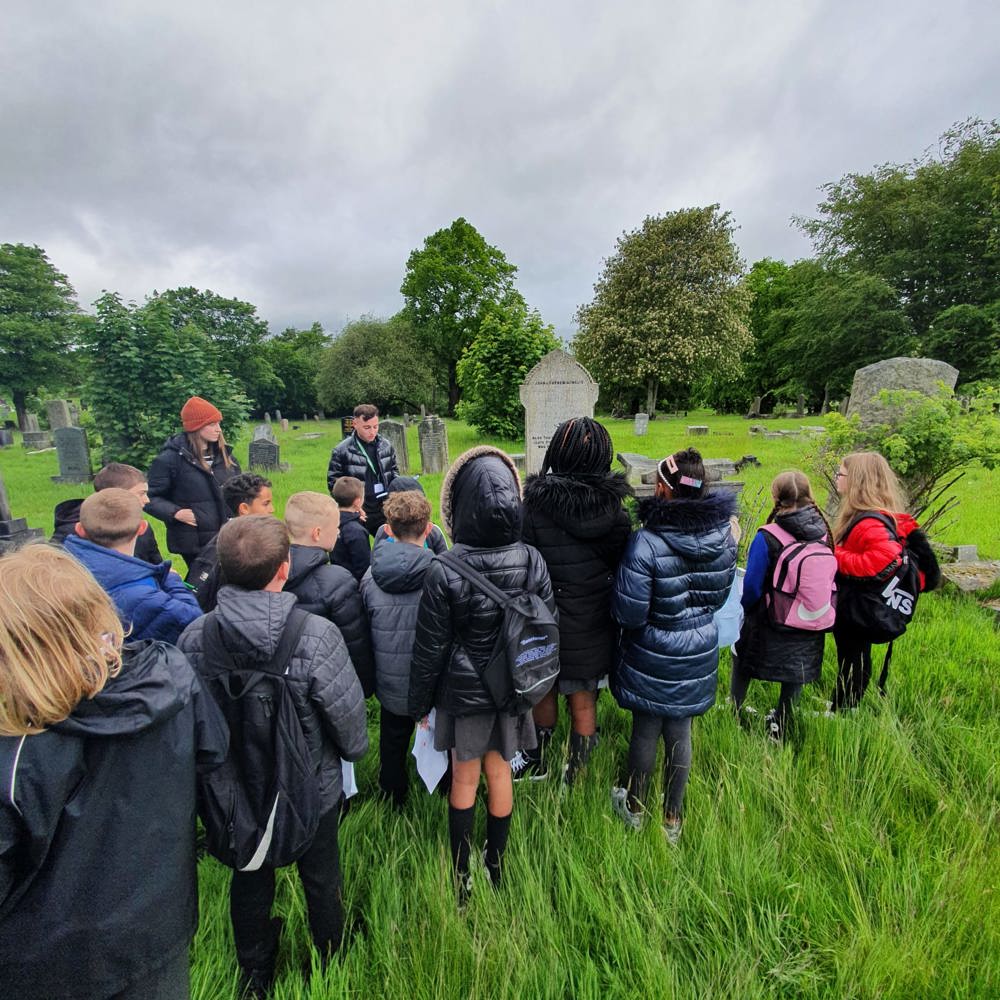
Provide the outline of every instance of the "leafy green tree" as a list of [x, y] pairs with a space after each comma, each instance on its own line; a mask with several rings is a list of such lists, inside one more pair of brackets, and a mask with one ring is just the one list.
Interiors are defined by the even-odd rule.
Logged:
[[1000, 379], [1000, 299], [982, 307], [966, 304], [952, 306], [938, 315], [922, 339], [921, 351], [923, 355], [948, 362], [959, 370], [961, 384]]
[[25, 429], [26, 399], [44, 385], [58, 384], [68, 376], [68, 353], [72, 345], [80, 316], [73, 289], [67, 278], [50, 263], [44, 251], [36, 245], [0, 244], [0, 383], [11, 393], [20, 429]]
[[529, 311], [519, 296], [514, 296], [508, 303], [488, 309], [481, 322], [479, 331], [457, 364], [457, 377], [463, 393], [455, 414], [484, 434], [513, 439], [524, 434], [524, 412], [519, 396], [519, 387], [527, 373], [546, 354], [560, 345], [552, 327], [543, 323], [537, 311]]
[[92, 361], [84, 392], [102, 439], [103, 461], [123, 461], [145, 469], [168, 437], [180, 431], [179, 409], [192, 394], [208, 398], [222, 413], [225, 433], [230, 444], [238, 438], [241, 426], [249, 411], [249, 401], [234, 377], [218, 369], [211, 346], [204, 334], [191, 324], [175, 329], [167, 303], [155, 298], [143, 306], [125, 305], [117, 294], [107, 293], [96, 302], [97, 316], [86, 332], [86, 349]]
[[407, 316], [399, 314], [387, 320], [367, 316], [348, 324], [323, 353], [316, 377], [318, 399], [325, 409], [335, 413], [350, 413], [358, 403], [372, 402], [384, 411], [403, 408], [418, 409], [420, 405], [432, 403], [437, 388], [432, 366]]
[[324, 351], [331, 342], [318, 322], [307, 330], [287, 329], [277, 336], [266, 341], [262, 346], [263, 355], [281, 385], [264, 390], [258, 398], [258, 405], [263, 412], [277, 408], [288, 414], [306, 414], [314, 412], [317, 408], [316, 374], [320, 366]]
[[734, 226], [730, 214], [714, 206], [675, 211], [659, 217], [647, 217], [639, 229], [622, 235], [594, 287], [594, 300], [578, 310], [579, 331], [573, 343], [576, 354], [602, 384], [611, 387], [642, 387], [645, 391], [647, 412], [654, 413], [661, 386], [689, 386], [701, 376], [731, 376], [739, 370], [741, 356], [752, 342], [747, 324], [748, 291], [740, 280], [742, 263], [733, 239]]
[[942, 312], [961, 303], [982, 307], [996, 300], [1000, 272], [1000, 123], [968, 120], [945, 133], [935, 154], [930, 153], [906, 165], [885, 164], [866, 174], [849, 174], [837, 182], [826, 184], [818, 218], [797, 220], [825, 261], [880, 277], [893, 289], [915, 333], [923, 336]]
[[425, 239], [423, 248], [410, 253], [401, 290], [406, 302], [405, 309], [428, 359], [438, 366], [448, 383], [448, 415], [453, 414], [461, 394], [457, 373], [457, 362], [476, 336], [487, 308], [508, 299], [514, 293], [513, 280], [517, 268], [507, 261], [502, 251], [488, 244], [479, 232], [463, 218], [458, 218], [448, 228], [439, 230]]

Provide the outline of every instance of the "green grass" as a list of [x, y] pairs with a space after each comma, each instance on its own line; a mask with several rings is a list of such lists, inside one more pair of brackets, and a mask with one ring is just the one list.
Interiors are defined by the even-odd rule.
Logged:
[[[418, 789], [401, 816], [371, 798], [377, 764], [374, 749], [359, 766], [360, 797], [341, 830], [347, 907], [367, 923], [334, 966], [304, 987], [298, 970], [308, 956], [308, 932], [301, 892], [293, 872], [280, 873], [276, 909], [286, 920], [276, 997], [522, 998], [711, 997], [995, 997], [1000, 995], [1000, 795], [1000, 645], [990, 617], [972, 600], [946, 592], [922, 599], [916, 621], [895, 649], [887, 699], [870, 695], [855, 716], [830, 720], [808, 712], [820, 708], [836, 672], [830, 640], [821, 684], [804, 693], [798, 727], [784, 748], [772, 747], [759, 732], [744, 732], [721, 706], [697, 721], [684, 833], [679, 848], [669, 848], [654, 821], [637, 834], [625, 830], [610, 812], [608, 793], [628, 749], [629, 719], [606, 693], [598, 706], [603, 740], [578, 788], [561, 797], [556, 780], [518, 788], [504, 888], [496, 895], [481, 878], [466, 915], [456, 913], [449, 874], [445, 802]], [[617, 449], [662, 455], [684, 443], [686, 423], [707, 423], [721, 433], [694, 440], [709, 458], [757, 454], [764, 468], [747, 471], [748, 496], [781, 469], [803, 463], [804, 441], [749, 438], [744, 421], [693, 414], [686, 419], [656, 421], [642, 440], [631, 436], [631, 421], [609, 421]], [[227, 909], [227, 871], [210, 859], [201, 863], [201, 923], [193, 952], [193, 997], [205, 999], [234, 996], [236, 976]], [[54, 454], [28, 456], [16, 447], [0, 453], [15, 512], [48, 530], [54, 502], [80, 492], [48, 482], [55, 469]], [[332, 423], [279, 434], [291, 473], [273, 476], [277, 506], [299, 488], [324, 488], [326, 460], [339, 435]], [[974, 471], [962, 482], [963, 501], [951, 540], [978, 544], [983, 554], [998, 558], [1000, 475]], [[452, 456], [478, 440], [467, 427], [449, 424]], [[749, 698], [763, 714], [777, 693], [756, 683]], [[436, 502], [441, 476], [425, 478], [426, 491]], [[723, 652], [719, 690], [728, 685], [729, 657]], [[485, 809], [479, 808], [476, 836], [482, 842]], [[298, 435], [318, 430], [324, 438], [303, 442]], [[418, 456], [415, 431], [410, 429], [410, 455]], [[555, 742], [567, 739], [564, 717]]]

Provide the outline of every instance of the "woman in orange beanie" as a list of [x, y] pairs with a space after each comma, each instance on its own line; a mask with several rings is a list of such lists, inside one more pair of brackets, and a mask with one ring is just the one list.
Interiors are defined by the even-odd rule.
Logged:
[[222, 433], [222, 414], [211, 402], [193, 395], [180, 410], [183, 432], [168, 439], [150, 468], [148, 476], [149, 512], [167, 524], [167, 544], [169, 551], [183, 556], [189, 566], [228, 518], [228, 511], [222, 495], [221, 485], [242, 471]]

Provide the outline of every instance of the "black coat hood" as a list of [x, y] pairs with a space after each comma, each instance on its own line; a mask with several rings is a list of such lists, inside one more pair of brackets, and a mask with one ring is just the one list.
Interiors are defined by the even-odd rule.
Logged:
[[434, 559], [434, 554], [427, 548], [404, 542], [399, 542], [386, 537], [373, 548], [371, 563], [371, 573], [373, 581], [386, 593], [409, 593], [422, 588], [425, 575]]
[[455, 544], [461, 543], [473, 547], [494, 548], [513, 544], [520, 539], [522, 514], [520, 492], [520, 479], [512, 459], [501, 450], [488, 446], [479, 446], [466, 452], [455, 461], [446, 475], [441, 492], [441, 509], [446, 529]]
[[662, 529], [689, 532], [701, 532], [717, 526], [727, 521], [737, 512], [737, 498], [727, 490], [712, 491], [699, 499], [684, 498], [666, 499], [655, 496], [640, 500], [638, 511], [640, 520], [647, 529], [654, 530]]

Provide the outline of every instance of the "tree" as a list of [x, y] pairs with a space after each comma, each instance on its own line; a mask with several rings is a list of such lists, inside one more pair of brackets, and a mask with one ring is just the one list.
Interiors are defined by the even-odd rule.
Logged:
[[309, 330], [286, 329], [279, 335], [264, 342], [261, 348], [263, 355], [280, 385], [262, 391], [257, 401], [261, 411], [270, 411], [276, 408], [286, 413], [306, 414], [314, 412], [317, 408], [316, 374], [320, 366], [325, 349], [330, 345], [330, 340], [319, 323], [314, 323]]
[[850, 174], [838, 181], [824, 185], [825, 199], [819, 206], [819, 218], [797, 220], [826, 262], [876, 275], [888, 284], [894, 291], [914, 331], [922, 337], [942, 312], [956, 305], [984, 306], [996, 300], [1000, 271], [1000, 123], [971, 120], [959, 124], [942, 136], [937, 155], [927, 154], [907, 165], [885, 164], [866, 174]]
[[415, 410], [433, 401], [436, 385], [431, 367], [407, 317], [399, 314], [387, 320], [368, 316], [349, 323], [323, 354], [316, 377], [316, 387], [320, 403], [331, 412], [350, 413], [359, 402], [371, 402], [385, 410], [407, 407]]
[[945, 361], [958, 368], [962, 385], [983, 381], [1000, 381], [1000, 299], [982, 307], [966, 304], [955, 305], [939, 313], [922, 339], [921, 351], [926, 356]]
[[486, 309], [507, 299], [514, 293], [513, 279], [518, 269], [507, 261], [502, 251], [488, 244], [476, 229], [463, 218], [458, 218], [448, 228], [439, 230], [425, 239], [423, 248], [410, 253], [401, 290], [406, 302], [405, 309], [422, 346], [447, 379], [449, 416], [453, 414], [461, 393], [457, 377], [457, 364], [463, 352], [476, 336]]
[[543, 323], [537, 311], [527, 309], [519, 295], [503, 305], [489, 308], [481, 321], [479, 331], [457, 364], [457, 377], [462, 390], [462, 398], [457, 408], [457, 416], [485, 434], [512, 440], [524, 434], [524, 412], [519, 396], [520, 383], [531, 369], [545, 354], [559, 346], [553, 328]]
[[41, 385], [60, 382], [68, 373], [67, 356], [72, 344], [80, 314], [73, 289], [67, 278], [50, 263], [44, 251], [39, 246], [0, 244], [0, 383], [11, 392], [20, 429], [25, 429], [26, 398], [37, 391]]
[[660, 217], [647, 217], [640, 228], [617, 239], [616, 252], [605, 261], [602, 274], [594, 286], [594, 300], [577, 311], [579, 331], [573, 345], [577, 355], [603, 385], [645, 388], [647, 412], [653, 413], [662, 385], [691, 385], [699, 376], [737, 373], [743, 352], [751, 345], [747, 321], [748, 292], [740, 280], [742, 263], [733, 239], [732, 217], [714, 205], [672, 212]]
[[167, 302], [154, 298], [143, 306], [125, 305], [117, 294], [107, 293], [96, 302], [97, 316], [86, 335], [86, 348], [93, 364], [83, 392], [102, 438], [103, 461], [122, 461], [145, 469], [170, 435], [178, 433], [180, 408], [191, 395], [207, 397], [222, 413], [227, 440], [231, 443], [239, 437], [240, 425], [249, 412], [249, 402], [236, 379], [218, 369], [210, 343], [202, 332], [190, 324], [175, 329]]

